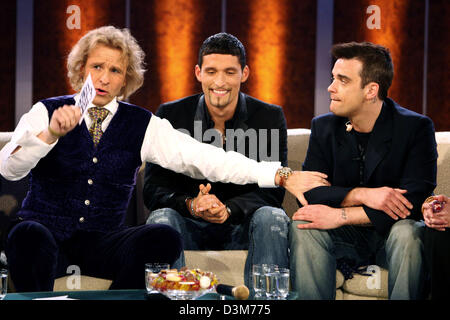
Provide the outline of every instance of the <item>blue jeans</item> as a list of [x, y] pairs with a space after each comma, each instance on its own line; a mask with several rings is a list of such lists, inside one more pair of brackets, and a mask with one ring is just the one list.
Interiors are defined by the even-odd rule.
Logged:
[[[288, 235], [290, 220], [282, 209], [273, 207], [266, 206], [258, 209], [248, 218], [242, 224], [236, 225], [227, 223], [223, 224], [214, 224], [201, 219], [194, 219], [183, 217], [176, 211], [170, 208], [159, 209], [152, 212], [147, 220], [147, 224], [166, 224], [172, 227], [182, 235], [183, 247], [186, 250], [248, 250], [248, 254], [245, 265], [244, 276], [245, 285], [250, 289], [253, 288], [251, 273], [253, 264], [276, 264], [282, 267], [287, 268], [289, 264], [288, 253]], [[185, 265], [185, 257], [183, 251], [179, 258], [171, 267], [178, 269]]]
[[424, 223], [406, 219], [395, 223], [386, 237], [382, 237], [372, 228], [348, 226], [330, 230], [301, 230], [297, 228], [298, 224], [307, 223], [303, 221], [292, 221], [290, 235], [291, 273], [293, 288], [298, 294], [299, 299], [335, 299], [336, 287], [336, 259], [344, 257], [352, 259], [357, 263], [365, 262], [371, 257], [375, 257], [377, 265], [388, 269], [388, 291], [390, 299], [423, 299], [424, 277], [423, 249]]

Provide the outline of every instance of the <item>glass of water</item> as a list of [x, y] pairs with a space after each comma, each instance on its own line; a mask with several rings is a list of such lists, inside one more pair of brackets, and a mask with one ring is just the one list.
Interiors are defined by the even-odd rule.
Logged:
[[5, 269], [1, 269], [0, 272], [0, 300], [1, 300], [6, 296], [7, 290], [7, 285], [8, 271]]
[[285, 300], [287, 297], [289, 293], [290, 283], [290, 273], [289, 269], [285, 268], [280, 268], [278, 269], [277, 280], [277, 297], [280, 299]]
[[279, 269], [277, 265], [273, 264], [264, 264], [263, 267], [265, 282], [265, 293], [267, 298], [269, 299], [273, 299], [277, 297], [277, 283], [278, 271]]
[[254, 297], [257, 298], [261, 298], [263, 293], [265, 290], [265, 284], [263, 266], [260, 264], [254, 264], [252, 267], [252, 275], [253, 283]]

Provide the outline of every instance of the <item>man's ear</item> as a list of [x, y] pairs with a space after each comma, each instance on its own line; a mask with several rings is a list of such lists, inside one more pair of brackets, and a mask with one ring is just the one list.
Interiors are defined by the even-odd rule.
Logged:
[[250, 70], [248, 66], [246, 65], [243, 70], [242, 72], [242, 76], [241, 83], [243, 83], [248, 79], [250, 72]]
[[366, 85], [366, 99], [369, 100], [373, 100], [377, 98], [378, 96], [379, 88], [379, 84], [374, 82], [370, 82], [370, 83]]
[[198, 81], [201, 82], [201, 69], [199, 65], [196, 65], [195, 68], [195, 75]]

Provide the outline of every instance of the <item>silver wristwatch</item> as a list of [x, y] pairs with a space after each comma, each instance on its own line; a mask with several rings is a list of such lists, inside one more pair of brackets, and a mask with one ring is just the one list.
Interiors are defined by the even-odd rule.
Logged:
[[280, 177], [280, 181], [279, 186], [284, 187], [285, 185], [286, 180], [288, 179], [291, 174], [292, 176], [293, 171], [291, 168], [287, 167], [283, 167], [279, 169], [278, 169], [277, 173], [279, 176]]
[[287, 167], [282, 167], [282, 168], [278, 170], [278, 174], [281, 178], [282, 177], [286, 179], [290, 177], [289, 176], [293, 173], [293, 170], [291, 168]]

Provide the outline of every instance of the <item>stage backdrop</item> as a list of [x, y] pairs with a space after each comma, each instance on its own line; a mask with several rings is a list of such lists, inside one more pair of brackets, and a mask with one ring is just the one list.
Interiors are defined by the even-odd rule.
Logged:
[[[257, 98], [283, 106], [289, 128], [308, 127], [314, 114], [315, 89], [316, 41], [322, 41], [317, 31], [318, 4], [331, 5], [333, 12], [333, 42], [372, 41], [389, 47], [394, 61], [395, 76], [389, 95], [400, 104], [417, 112], [429, 115], [434, 122], [437, 130], [450, 130], [450, 84], [448, 67], [450, 63], [449, 19], [450, 1], [446, 0], [215, 0], [59, 0], [35, 1], [27, 0], [32, 3], [33, 67], [32, 86], [33, 102], [46, 97], [73, 93], [67, 80], [66, 59], [70, 49], [78, 39], [90, 29], [105, 25], [129, 28], [146, 53], [147, 70], [144, 86], [129, 100], [154, 112], [161, 103], [180, 98], [201, 91], [193, 73], [199, 48], [205, 37], [221, 31], [227, 31], [237, 36], [246, 47], [250, 72], [249, 80], [242, 87], [243, 91]], [[0, 102], [0, 131], [13, 130], [16, 121], [15, 112], [16, 76], [16, 0], [3, 3], [5, 10], [0, 26], [5, 30], [0, 52], [2, 98]], [[31, 62], [19, 60], [19, 64]]]

